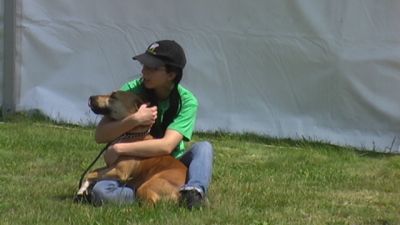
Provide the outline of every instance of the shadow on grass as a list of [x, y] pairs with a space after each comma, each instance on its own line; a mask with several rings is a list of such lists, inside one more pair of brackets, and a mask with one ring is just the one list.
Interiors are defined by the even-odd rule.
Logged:
[[93, 128], [97, 125], [96, 124], [92, 122], [90, 122], [86, 125], [75, 124], [71, 122], [65, 121], [61, 119], [53, 119], [38, 109], [31, 109], [29, 110], [16, 112], [8, 115], [4, 115], [2, 110], [0, 106], [0, 122], [22, 122], [26, 121], [33, 122], [38, 122], [69, 127], [84, 127]]
[[74, 200], [74, 196], [76, 195], [66, 194], [58, 194], [60, 195], [52, 196], [51, 198], [52, 200], [59, 201], [69, 201], [73, 202]]
[[364, 157], [380, 159], [385, 158], [389, 158], [393, 157], [398, 156], [398, 154], [391, 152], [379, 152], [368, 150], [362, 150], [356, 149], [354, 150], [359, 156]]
[[74, 203], [72, 204], [83, 205], [94, 206], [89, 200], [80, 198], [81, 199], [77, 199], [76, 196], [77, 195], [65, 194], [61, 194], [59, 195], [53, 196], [50, 198], [54, 201], [61, 202]]
[[362, 157], [377, 158], [386, 158], [400, 155], [393, 150], [395, 144], [400, 145], [400, 140], [394, 139], [391, 146], [387, 147], [382, 151], [375, 150], [375, 146], [372, 150], [365, 148], [358, 148], [350, 146], [341, 146], [333, 144], [328, 141], [319, 140], [305, 137], [299, 138], [299, 139], [271, 137], [267, 135], [262, 135], [248, 132], [240, 133], [234, 133], [226, 131], [202, 131], [198, 132], [195, 132], [195, 135], [201, 139], [226, 140], [232, 139], [244, 141], [254, 143], [259, 143], [268, 145], [272, 145], [290, 147], [303, 148], [328, 149], [331, 151], [351, 151], [357, 154]]

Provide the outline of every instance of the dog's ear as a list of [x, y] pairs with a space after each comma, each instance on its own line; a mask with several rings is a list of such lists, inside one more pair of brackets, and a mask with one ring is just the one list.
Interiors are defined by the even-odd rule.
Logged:
[[141, 93], [137, 95], [139, 95], [139, 96], [142, 100], [142, 104], [146, 104], [150, 107], [155, 106], [157, 105], [155, 97], [148, 96], [150, 95], [146, 93]]
[[135, 108], [135, 112], [136, 111], [140, 108], [141, 105], [145, 103], [141, 97], [141, 96], [135, 93], [131, 93], [132, 95], [132, 101], [134, 102], [132, 102]]
[[147, 102], [146, 97], [146, 95], [144, 94], [137, 94], [137, 103], [136, 101], [137, 108], [140, 108], [141, 105], [146, 103]]

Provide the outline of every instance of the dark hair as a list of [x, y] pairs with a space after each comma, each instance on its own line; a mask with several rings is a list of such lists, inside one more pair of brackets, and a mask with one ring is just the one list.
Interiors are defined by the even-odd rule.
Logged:
[[[173, 121], [179, 113], [181, 109], [182, 100], [178, 90], [178, 85], [182, 78], [183, 73], [182, 68], [174, 67], [176, 66], [166, 65], [166, 72], [168, 73], [172, 72], [176, 74], [174, 81], [174, 86], [170, 94], [169, 99], [169, 107], [162, 117], [164, 119], [161, 121], [158, 119], [152, 127], [150, 132], [153, 137], [158, 138], [162, 138], [164, 135], [167, 128]], [[154, 90], [146, 88], [142, 83], [146, 97], [152, 106], [158, 105], [158, 100], [156, 94], [155, 96]], [[161, 115], [158, 115], [158, 118], [161, 118]]]

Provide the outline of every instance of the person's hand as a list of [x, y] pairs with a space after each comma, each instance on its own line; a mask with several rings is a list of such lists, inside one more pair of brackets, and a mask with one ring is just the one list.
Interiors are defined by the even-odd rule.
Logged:
[[116, 150], [117, 144], [113, 144], [112, 146], [111, 144], [105, 152], [104, 155], [104, 160], [107, 166], [110, 166], [114, 164], [117, 160], [119, 156], [119, 155]]
[[144, 105], [141, 105], [137, 112], [134, 115], [136, 119], [137, 122], [142, 126], [150, 126], [154, 124], [157, 118], [157, 108], [156, 106], [150, 107], [147, 106], [147, 104], [142, 104]]

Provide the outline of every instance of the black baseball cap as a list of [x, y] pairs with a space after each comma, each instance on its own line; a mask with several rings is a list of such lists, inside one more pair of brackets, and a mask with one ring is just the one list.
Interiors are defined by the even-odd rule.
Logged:
[[183, 69], [186, 63], [186, 59], [184, 51], [182, 47], [178, 43], [173, 40], [160, 40], [150, 44], [146, 51], [142, 54], [134, 56], [133, 59], [138, 61], [144, 65], [153, 68], [157, 68], [162, 66], [169, 65], [177, 67]]

